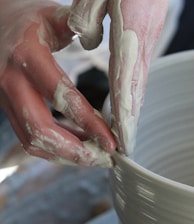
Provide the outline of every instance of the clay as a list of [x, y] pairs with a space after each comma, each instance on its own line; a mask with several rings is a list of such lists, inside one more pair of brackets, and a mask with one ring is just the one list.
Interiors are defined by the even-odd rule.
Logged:
[[100, 44], [102, 40], [103, 32], [102, 22], [106, 13], [107, 0], [102, 0], [98, 1], [94, 0], [74, 0], [71, 9], [70, 18], [69, 16], [68, 24], [71, 30], [76, 33], [79, 37], [82, 45], [85, 49], [90, 50], [95, 48]]

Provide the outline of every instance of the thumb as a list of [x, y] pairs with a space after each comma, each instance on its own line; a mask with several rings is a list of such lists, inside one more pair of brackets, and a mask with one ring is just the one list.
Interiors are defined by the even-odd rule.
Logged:
[[95, 48], [101, 43], [102, 39], [103, 29], [102, 22], [106, 14], [107, 8], [107, 4], [108, 0], [74, 0], [71, 9], [70, 15], [68, 20], [68, 24], [70, 28], [73, 32], [77, 33], [80, 39], [80, 41], [82, 45], [86, 50], [90, 50]]

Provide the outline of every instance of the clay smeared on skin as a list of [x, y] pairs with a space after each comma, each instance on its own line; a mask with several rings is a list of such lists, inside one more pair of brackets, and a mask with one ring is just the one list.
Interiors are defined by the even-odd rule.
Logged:
[[[124, 31], [121, 36], [120, 39], [121, 42], [124, 47], [122, 48], [116, 48], [116, 57], [121, 57], [124, 62], [116, 61], [115, 68], [116, 68], [115, 72], [118, 83], [114, 84], [114, 99], [117, 103], [114, 106], [116, 111], [113, 117], [113, 131], [118, 137], [118, 141], [120, 142], [124, 142], [127, 147], [128, 145], [130, 149], [134, 148], [136, 132], [138, 118], [139, 116], [139, 112], [142, 100], [141, 95], [137, 96], [138, 94], [138, 83], [134, 79], [133, 75], [128, 75], [133, 73], [134, 66], [137, 60], [138, 52], [138, 44], [137, 35], [132, 31]], [[122, 82], [122, 86], [119, 86], [120, 78], [124, 78], [124, 82]], [[143, 73], [141, 69], [139, 73], [139, 78], [142, 79]], [[120, 143], [120, 150], [124, 151], [127, 149], [123, 148], [122, 143]], [[139, 80], [139, 83], [143, 81]]]
[[[22, 127], [17, 128], [20, 136], [24, 141], [31, 141], [23, 144], [30, 144], [28, 148], [42, 150], [47, 153], [56, 156], [56, 160], [66, 158], [78, 164], [93, 165], [111, 164], [110, 155], [104, 152], [97, 143], [97, 140], [104, 149], [115, 150], [115, 143], [113, 138], [107, 127], [82, 97], [69, 81], [64, 79], [59, 76], [55, 83], [51, 81], [51, 91], [48, 90], [46, 84], [42, 89], [43, 82], [38, 83], [41, 76], [35, 76], [36, 68], [34, 74], [36, 81], [34, 85], [42, 95], [46, 97], [50, 100], [53, 100], [53, 92], [56, 86], [54, 97], [54, 104], [55, 108], [66, 116], [87, 132], [88, 136], [94, 140], [91, 142], [81, 142], [74, 136], [59, 130], [53, 123], [41, 125], [41, 121], [36, 125], [32, 117], [26, 116], [25, 119], [21, 119]], [[143, 36], [139, 35], [136, 30], [130, 27], [125, 27], [125, 25], [121, 3], [129, 1], [133, 3], [138, 1], [134, 0], [123, 0], [121, 1], [110, 1], [112, 22], [111, 43], [110, 47], [111, 51], [110, 75], [112, 76], [111, 87], [112, 92], [111, 99], [113, 103], [114, 131], [118, 137], [119, 149], [123, 152], [127, 152], [134, 147], [132, 142], [135, 138], [136, 126], [139, 114], [139, 110], [142, 99], [142, 92], [145, 75], [147, 57], [150, 53], [150, 48], [145, 58], [141, 58], [146, 42], [140, 41]], [[46, 45], [47, 41], [51, 51], [55, 50], [62, 45], [56, 41], [56, 37], [61, 35], [61, 31], [54, 30], [55, 22], [61, 19], [55, 15], [53, 10], [57, 8], [55, 3], [40, 0], [35, 4], [30, 0], [19, 0], [15, 1], [7, 0], [0, 0], [0, 6], [3, 12], [0, 16], [0, 44], [1, 51], [0, 62], [0, 75], [6, 66], [9, 57], [12, 64], [16, 64], [22, 66], [24, 71], [26, 66], [30, 69], [30, 63], [25, 65], [27, 50], [23, 49], [22, 54], [18, 54], [20, 42], [22, 48], [28, 44], [31, 38], [27, 35], [35, 30], [38, 37], [36, 41], [41, 47]], [[81, 32], [79, 24], [75, 24], [76, 32], [81, 35], [81, 41], [85, 48], [96, 47], [101, 39], [101, 21], [106, 12], [105, 6], [108, 1], [100, 1], [78, 0], [73, 3], [81, 2], [84, 10], [80, 12], [82, 16], [87, 15], [80, 25], [87, 28], [84, 32]], [[18, 75], [23, 81], [23, 88], [26, 83], [22, 75]], [[51, 11], [49, 23], [46, 13]], [[5, 33], [3, 25], [10, 28]], [[113, 140], [108, 142], [109, 146], [105, 146], [108, 138]], [[69, 141], [64, 138], [65, 134], [67, 134]], [[141, 4], [149, 1], [141, 0]], [[54, 21], [52, 16], [56, 16], [56, 21]], [[25, 127], [22, 120], [26, 120]], [[21, 98], [18, 97], [18, 101], [23, 98], [18, 94]], [[61, 40], [66, 40], [64, 35]], [[88, 117], [82, 116], [89, 113]], [[95, 17], [91, 20], [91, 14]], [[42, 26], [42, 22], [45, 26], [45, 30]], [[94, 23], [97, 27], [93, 29]], [[87, 29], [92, 31], [89, 34]], [[55, 128], [58, 132], [53, 132]], [[70, 27], [73, 24], [69, 22]], [[102, 130], [105, 132], [102, 136]], [[93, 13], [98, 10], [97, 14]], [[43, 115], [48, 114], [46, 111]], [[56, 71], [51, 73], [54, 75]], [[25, 134], [21, 133], [25, 130]], [[41, 78], [47, 79], [43, 76]], [[50, 120], [50, 113], [48, 117]]]
[[68, 24], [70, 28], [73, 32], [77, 33], [80, 39], [80, 41], [82, 45], [85, 49], [90, 50], [95, 48], [99, 45], [102, 40], [103, 29], [102, 22], [103, 19], [106, 14], [107, 0], [74, 0], [71, 9], [71, 13], [68, 22]]
[[54, 93], [54, 99], [53, 104], [57, 111], [58, 111], [67, 116], [68, 116], [71, 120], [76, 121], [77, 125], [81, 127], [83, 126], [82, 122], [77, 115], [79, 115], [80, 110], [83, 110], [83, 106], [82, 101], [80, 97], [75, 90], [75, 88], [71, 82], [67, 83], [67, 80], [62, 78], [62, 79], [58, 84]]
[[[75, 157], [74, 161], [69, 161], [60, 157], [56, 157], [55, 162], [62, 164], [69, 165], [75, 165], [79, 162], [80, 165], [93, 166], [99, 166], [105, 168], [109, 168], [113, 167], [113, 162], [110, 154], [106, 152], [95, 143], [97, 142], [89, 141], [84, 141], [83, 144], [85, 148], [86, 152], [85, 153], [81, 153], [83, 152], [79, 150], [78, 153], [79, 156]], [[78, 160], [75, 159], [77, 158]]]
[[[71, 88], [67, 86], [71, 86], [70, 84], [64, 83], [66, 81], [62, 79], [60, 83], [58, 84], [54, 94], [54, 100], [55, 98], [54, 104], [56, 109], [64, 114], [66, 114], [81, 127], [83, 126], [82, 121], [77, 118], [76, 114], [79, 114], [79, 110], [81, 110], [83, 106], [81, 102], [82, 102], [78, 94], [76, 96], [72, 88]], [[93, 136], [93, 141], [85, 141], [83, 142], [83, 146], [84, 150], [80, 148], [81, 149], [76, 149], [76, 153], [77, 155], [78, 156], [74, 157], [73, 163], [77, 163], [88, 166], [96, 166], [107, 167], [109, 168], [113, 166], [110, 154], [106, 152], [100, 147], [98, 143], [99, 141], [98, 137], [94, 138]], [[73, 110], [68, 100], [67, 94], [71, 94], [72, 93], [74, 97], [72, 99], [73, 101], [76, 106]], [[69, 162], [65, 159], [61, 157], [57, 156], [55, 161], [64, 164], [69, 164]], [[99, 113], [95, 110], [94, 109], [94, 114], [99, 117], [101, 117]], [[68, 149], [71, 150], [73, 149]]]
[[[66, 75], [53, 61], [50, 53], [65, 46], [70, 43], [73, 34], [66, 25], [68, 15], [66, 13], [62, 19], [64, 10], [58, 10], [59, 16], [55, 13], [59, 5], [45, 1], [41, 1], [19, 0], [12, 3], [11, 0], [2, 0], [0, 3], [2, 14], [5, 10], [7, 14], [0, 17], [3, 22], [0, 21], [0, 27], [2, 32], [4, 24], [8, 28], [0, 37], [0, 41], [5, 44], [5, 50], [2, 46], [2, 52], [3, 58], [0, 58], [0, 63], [2, 74], [0, 78], [3, 84], [2, 93], [6, 88], [5, 95], [9, 100], [8, 104], [4, 103], [5, 111], [9, 105], [13, 105], [13, 111], [10, 112], [10, 118], [15, 130], [23, 144], [26, 151], [33, 155], [57, 161], [64, 158], [77, 164], [88, 165], [101, 165], [110, 167], [111, 162], [110, 155], [102, 149], [112, 152], [115, 148], [115, 142], [108, 128], [103, 121], [71, 82]], [[73, 131], [60, 126], [55, 122], [49, 109], [45, 103], [44, 98], [54, 102], [54, 107], [79, 126], [86, 132], [87, 138], [83, 139], [93, 139], [91, 143], [82, 142]], [[40, 61], [38, 60], [37, 51], [43, 56]], [[15, 93], [15, 101], [11, 100]], [[21, 88], [23, 92], [27, 94], [21, 93]], [[25, 107], [22, 112], [20, 110]], [[5, 15], [5, 22], [3, 20]], [[18, 85], [14, 85], [18, 82]]]
[[80, 142], [80, 144], [75, 145], [70, 141], [66, 139], [61, 135], [55, 131], [51, 129], [47, 129], [41, 130], [41, 128], [35, 125], [30, 124], [29, 119], [29, 113], [24, 107], [23, 112], [23, 116], [26, 121], [25, 127], [31, 141], [30, 141], [29, 145], [24, 146], [26, 151], [31, 150], [35, 151], [40, 149], [44, 151], [53, 155], [53, 156], [50, 160], [57, 163], [67, 165], [75, 165], [80, 164], [78, 165], [93, 166], [99, 166], [109, 168], [113, 166], [112, 160], [110, 154], [106, 152], [99, 146], [98, 141], [93, 140]]
[[60, 113], [65, 113], [65, 112], [68, 108], [68, 103], [65, 98], [65, 95], [71, 91], [69, 87], [64, 83], [65, 81], [63, 78], [58, 84], [54, 93], [54, 97], [53, 97], [54, 99], [53, 104], [57, 111], [62, 112]]
[[[138, 40], [137, 36], [135, 32], [131, 30], [123, 30], [123, 18], [120, 7], [121, 1], [115, 1], [112, 12], [114, 16], [112, 19], [112, 33], [117, 25], [117, 32], [111, 34], [113, 39], [110, 47], [110, 51], [114, 54], [113, 59], [115, 64], [113, 74], [112, 80], [113, 89], [112, 93], [113, 111], [113, 125], [112, 129], [119, 143], [119, 151], [126, 152], [130, 153], [129, 150], [134, 148], [136, 132], [137, 122], [139, 114], [139, 111], [136, 110], [140, 108], [141, 96], [139, 96], [136, 100], [135, 91], [133, 93], [133, 86], [137, 87], [137, 81], [135, 81], [133, 76], [134, 72], [134, 68], [137, 60], [138, 54]], [[142, 71], [140, 71], [139, 77], [142, 77]], [[116, 22], [114, 18], [117, 18]], [[128, 148], [124, 148], [126, 145]]]
[[167, 1], [160, 1], [156, 2], [152, 0], [144, 0], [140, 1], [132, 0], [118, 0], [109, 2], [109, 12], [111, 19], [110, 51], [111, 52], [110, 65], [109, 69], [112, 110], [112, 129], [117, 140], [119, 151], [128, 155], [130, 155], [135, 147], [135, 143], [138, 119], [140, 114], [140, 109], [143, 103], [143, 99], [147, 77], [148, 68], [153, 48], [161, 30], [167, 9]]
[[[99, 166], [109, 168], [113, 166], [110, 154], [101, 149], [97, 144], [91, 141], [87, 141], [83, 142], [83, 147], [81, 146], [76, 148], [72, 146], [71, 147], [71, 142], [69, 142], [57, 133], [52, 130], [50, 130], [50, 132], [51, 136], [44, 135], [37, 132], [34, 138], [31, 142], [31, 146], [39, 148], [47, 152], [54, 154], [54, 162], [61, 164], [68, 165], [73, 165], [71, 164], [78, 165], [76, 164], [87, 166]], [[64, 148], [62, 147], [65, 145], [68, 151], [64, 151], [60, 153], [57, 152]]]

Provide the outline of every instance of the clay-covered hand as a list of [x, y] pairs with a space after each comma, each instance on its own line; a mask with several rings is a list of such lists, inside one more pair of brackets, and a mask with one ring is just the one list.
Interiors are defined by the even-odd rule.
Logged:
[[162, 29], [167, 11], [168, 0], [96, 0], [74, 0], [71, 15], [69, 20], [70, 28], [79, 34], [81, 42], [84, 48], [89, 49], [95, 48], [100, 43], [102, 35], [102, 27], [101, 23], [107, 11], [111, 17], [110, 34], [110, 58], [109, 69], [110, 91], [112, 110], [112, 129], [114, 132], [117, 140], [118, 150], [128, 155], [134, 149], [137, 126], [140, 110], [143, 100], [148, 69], [154, 47]]
[[[52, 52], [63, 48], [70, 43], [75, 34], [70, 30], [67, 24], [69, 13], [69, 8], [61, 6], [54, 2], [42, 0], [0, 0], [0, 47], [1, 51], [0, 58], [0, 105], [6, 112], [11, 122], [14, 129], [21, 141], [25, 150], [30, 154], [50, 160], [66, 164], [66, 160], [79, 164], [91, 166], [98, 165], [109, 167], [112, 165], [110, 155], [115, 149], [116, 145], [113, 137], [110, 131], [100, 116], [89, 104], [72, 83], [68, 77], [64, 72], [56, 63], [52, 56]], [[59, 124], [52, 116], [45, 99], [51, 102], [57, 111], [61, 112], [65, 117], [73, 121], [76, 125], [80, 127], [81, 131], [72, 130]], [[82, 141], [84, 135], [84, 140], [90, 141]]]

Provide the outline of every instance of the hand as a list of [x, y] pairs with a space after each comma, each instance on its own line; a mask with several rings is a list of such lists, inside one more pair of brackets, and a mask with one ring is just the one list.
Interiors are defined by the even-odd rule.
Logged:
[[[70, 43], [75, 34], [69, 28], [67, 24], [69, 16], [69, 8], [62, 7], [59, 5], [50, 1], [36, 0], [19, 0], [15, 1], [7, 0], [0, 0], [0, 47], [1, 51], [0, 62], [0, 105], [6, 112], [16, 132], [22, 143], [24, 148], [29, 154], [65, 164], [67, 160], [79, 164], [92, 166], [93, 165], [110, 166], [112, 165], [109, 153], [114, 152], [116, 145], [113, 136], [100, 116], [89, 104], [72, 83], [67, 76], [56, 63], [52, 56], [52, 52], [65, 47]], [[51, 102], [57, 111], [61, 112], [64, 116], [77, 124], [81, 129], [81, 131], [72, 130], [65, 126], [61, 126], [52, 116], [45, 99]], [[84, 139], [89, 141], [80, 141]]]
[[110, 49], [111, 53], [109, 73], [112, 104], [113, 119], [113, 130], [115, 130], [117, 138], [118, 148], [121, 152], [129, 155], [133, 150], [135, 146], [135, 142], [138, 123], [140, 113], [140, 109], [142, 105], [145, 91], [145, 87], [147, 80], [147, 75], [152, 54], [154, 47], [162, 29], [167, 11], [168, 0], [123, 0], [119, 1], [115, 1], [108, 5], [111, 19], [111, 38]]
[[104, 0], [100, 1], [90, 0], [75, 0], [72, 13], [69, 20], [70, 28], [75, 32], [79, 33], [81, 42], [86, 49], [90, 49], [95, 47], [100, 43], [102, 28], [101, 23], [107, 10], [111, 18], [110, 45], [110, 64], [109, 69], [110, 91], [113, 118], [112, 123], [112, 130], [114, 131], [119, 151], [126, 154], [130, 154], [134, 148], [137, 128], [137, 125], [144, 94], [150, 60], [152, 55], [152, 51], [161, 32], [167, 10], [168, 0]]

